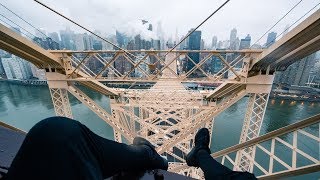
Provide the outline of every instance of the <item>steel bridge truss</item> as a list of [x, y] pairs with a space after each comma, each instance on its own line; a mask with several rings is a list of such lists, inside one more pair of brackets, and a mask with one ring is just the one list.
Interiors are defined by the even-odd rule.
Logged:
[[[240, 136], [240, 142], [238, 143], [243, 143], [247, 141], [255, 138], [259, 136], [260, 131], [264, 116], [268, 101], [269, 97], [269, 93], [264, 93], [258, 94], [254, 93], [256, 94], [250, 94], [250, 98], [249, 96], [247, 111], [245, 115], [245, 119], [244, 119], [242, 132]], [[246, 149], [245, 148], [246, 155], [240, 151], [237, 155], [237, 166], [241, 168], [239, 169], [235, 169], [233, 170], [238, 170], [252, 172], [253, 164], [247, 157], [246, 154], [250, 155], [250, 157], [254, 159], [255, 153], [255, 147], [250, 147]]]
[[[69, 51], [58, 50], [50, 52], [67, 63], [63, 66], [69, 66], [68, 69], [74, 69], [68, 72], [67, 72], [69, 80], [82, 80], [93, 79], [101, 81], [143, 81], [154, 82], [168, 74], [172, 78], [178, 79], [182, 82], [188, 81], [210, 82], [225, 81], [223, 80], [234, 78], [239, 80], [242, 75], [243, 59], [261, 53], [261, 50], [242, 50], [238, 51], [226, 50], [221, 51], [215, 50], [208, 51], [204, 50], [200, 51], [194, 50], [176, 50], [172, 52], [175, 54], [171, 59], [165, 59], [169, 51], [163, 50], [149, 50], [143, 51], [131, 50], [127, 52], [121, 51], [104, 50], [100, 51]], [[84, 79], [78, 78], [75, 74], [80, 71], [86, 74], [86, 78]], [[199, 55], [200, 59], [197, 61], [191, 58], [195, 54]]]
[[57, 116], [62, 116], [70, 118], [72, 118], [72, 113], [70, 105], [68, 96], [68, 92], [66, 89], [58, 88], [50, 88], [49, 87], [52, 100], [54, 107], [55, 112]]
[[[103, 52], [81, 52], [81, 59], [78, 53], [54, 52], [62, 60], [66, 75], [62, 75], [57, 72], [47, 72], [49, 88], [57, 89], [67, 95], [67, 91], [88, 107], [114, 129], [114, 139], [120, 143], [124, 137], [130, 143], [135, 136], [141, 136], [147, 139], [155, 146], [158, 153], [166, 156], [170, 162], [168, 170], [196, 178], [204, 178], [201, 170], [197, 168], [177, 168], [185, 166], [185, 156], [192, 149], [194, 135], [200, 127], [207, 127], [211, 134], [214, 122], [214, 117], [238, 101], [248, 93], [253, 93], [254, 100], [250, 100], [247, 113], [245, 123], [242, 134], [250, 134], [251, 130], [255, 132], [254, 137], [258, 136], [268, 98], [263, 93], [269, 93], [273, 78], [266, 75], [261, 75], [257, 78], [251, 78], [247, 76], [251, 61], [255, 58], [257, 52], [234, 52], [224, 53], [213, 51], [207, 51], [201, 52], [203, 57], [198, 64], [191, 59], [186, 51], [180, 51], [166, 54], [165, 58], [160, 56], [167, 51], [145, 51], [142, 59], [135, 63], [131, 63], [130, 70], [120, 74], [117, 65], [117, 61], [130, 62], [130, 56], [120, 51], [107, 51], [100, 55]], [[94, 82], [93, 89], [104, 87], [99, 81], [153, 81], [157, 82], [149, 89], [116, 89], [105, 87], [108, 93], [112, 91], [112, 95], [108, 94], [110, 98], [111, 115], [108, 113], [78, 88], [74, 84], [78, 79], [80, 83]], [[199, 91], [187, 89], [181, 82], [197, 81], [215, 83], [220, 86], [214, 90]], [[213, 76], [205, 72], [204, 67], [211, 65], [220, 61], [220, 67]], [[179, 64], [192, 63], [193, 68], [185, 73], [179, 70]], [[150, 57], [158, 57], [152, 65], [155, 69], [147, 69], [146, 66], [141, 66], [145, 61], [150, 62]], [[103, 65], [99, 71], [95, 72], [89, 68], [92, 62], [99, 62]], [[257, 117], [259, 122], [254, 130], [250, 122]], [[135, 70], [140, 70], [144, 76], [138, 77], [131, 76], [131, 73], [140, 74]], [[103, 57], [108, 53], [115, 53], [108, 59]], [[222, 55], [231, 56], [235, 59], [227, 60]], [[56, 112], [60, 112], [59, 106], [55, 107]], [[203, 73], [200, 79], [198, 73]], [[68, 105], [68, 100], [62, 102]], [[239, 159], [245, 159], [239, 154]], [[251, 151], [252, 157], [255, 151]], [[236, 66], [242, 68], [237, 70]], [[197, 72], [196, 77], [193, 73]], [[224, 83], [220, 84], [223, 79]]]
[[[245, 142], [225, 149], [212, 154], [212, 156], [222, 164], [232, 169], [240, 171], [244, 170], [242, 165], [237, 163], [238, 154], [245, 156], [252, 166], [250, 172], [252, 172], [260, 179], [273, 179], [310, 173], [319, 171], [320, 165], [320, 114], [314, 116], [298, 122], [276, 130], [252, 139]], [[172, 171], [177, 172], [181, 171], [189, 167], [182, 163], [173, 168]], [[255, 157], [252, 157], [252, 154], [248, 153], [248, 149], [255, 149]]]
[[[225, 165], [230, 165], [233, 169], [241, 171], [247, 167], [237, 163], [237, 158], [236, 154], [241, 154], [241, 157], [245, 157], [247, 162], [249, 160], [250, 168], [250, 172], [254, 172], [256, 176], [262, 179], [273, 179], [288, 176], [295, 176], [293, 175], [315, 172], [320, 169], [320, 150], [319, 152], [320, 144], [320, 114], [294, 124], [284, 127], [261, 136], [247, 141], [238, 145], [234, 146], [213, 154], [214, 158], [221, 158], [221, 163]], [[255, 150], [255, 156], [252, 156], [252, 153], [248, 149]]]

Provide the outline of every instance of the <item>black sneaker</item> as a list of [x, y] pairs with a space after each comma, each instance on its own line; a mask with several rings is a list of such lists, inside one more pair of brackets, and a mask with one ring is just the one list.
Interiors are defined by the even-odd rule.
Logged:
[[135, 137], [133, 141], [133, 145], [143, 146], [147, 146], [149, 151], [151, 163], [151, 168], [154, 169], [158, 169], [167, 170], [168, 168], [168, 163], [167, 159], [164, 158], [159, 155], [156, 151], [154, 146], [147, 140], [141, 137]]
[[191, 151], [187, 154], [186, 159], [187, 165], [190, 166], [199, 167], [199, 164], [196, 157], [199, 150], [204, 150], [211, 154], [210, 148], [209, 147], [210, 137], [209, 130], [206, 128], [202, 128], [196, 133], [195, 138], [195, 145]]

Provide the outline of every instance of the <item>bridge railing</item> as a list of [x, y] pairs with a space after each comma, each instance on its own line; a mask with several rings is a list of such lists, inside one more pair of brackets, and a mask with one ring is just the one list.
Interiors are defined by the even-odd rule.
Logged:
[[[247, 165], [247, 163], [241, 164], [236, 164], [237, 160], [237, 154], [241, 153], [249, 159], [251, 167], [250, 171], [254, 173], [259, 179], [277, 179], [283, 177], [300, 175], [319, 171], [320, 167], [320, 114], [308, 118], [298, 122], [276, 130], [241, 144], [235, 145], [212, 154], [213, 157], [222, 164], [236, 171], [241, 171], [241, 165]], [[171, 165], [170, 170], [174, 172], [179, 172], [188, 167], [184, 162], [179, 164]], [[255, 156], [253, 157], [249, 155], [245, 150], [249, 148], [253, 148], [255, 152]]]
[[[278, 178], [286, 176], [291, 176], [309, 173], [317, 171], [320, 169], [320, 114], [271, 132], [241, 144], [233, 146], [212, 154], [213, 157], [219, 160], [222, 164], [227, 166], [232, 169], [240, 171], [243, 164], [236, 164], [237, 160], [236, 159], [238, 153], [241, 153], [249, 159], [251, 166], [251, 171], [257, 176], [262, 179], [267, 178]], [[251, 147], [255, 152], [255, 157], [251, 157], [245, 150]]]

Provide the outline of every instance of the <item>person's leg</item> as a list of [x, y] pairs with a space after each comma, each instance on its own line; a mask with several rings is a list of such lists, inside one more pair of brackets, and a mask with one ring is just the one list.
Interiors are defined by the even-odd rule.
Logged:
[[202, 170], [204, 172], [205, 178], [206, 179], [211, 180], [209, 179], [214, 179], [218, 177], [222, 177], [222, 176], [232, 172], [233, 171], [224, 166], [215, 160], [207, 151], [203, 150], [199, 150], [196, 157], [199, 164], [199, 166]]
[[236, 179], [240, 180], [245, 179], [256, 179], [254, 175], [250, 173], [246, 172], [241, 172], [233, 171], [218, 162], [210, 155], [211, 153], [209, 147], [210, 135], [208, 129], [204, 128], [201, 128], [197, 133], [195, 137], [195, 145], [191, 151], [190, 151], [186, 157], [186, 159], [187, 165], [196, 167], [200, 167], [204, 173], [205, 177], [205, 179], [209, 180], [214, 179]]
[[120, 172], [125, 172], [158, 169], [162, 169], [167, 170], [168, 166], [167, 162], [155, 151], [150, 143], [142, 138], [134, 138], [138, 141], [132, 145], [128, 145], [108, 140], [94, 134], [93, 135], [95, 140], [98, 148], [98, 152], [104, 177], [109, 177]]
[[83, 179], [102, 179], [113, 175], [121, 171], [140, 169], [145, 169], [156, 165], [150, 159], [150, 148], [145, 146], [132, 146], [119, 143], [105, 139], [95, 134], [86, 127], [77, 121], [62, 117], [53, 117], [44, 120], [35, 125], [28, 133], [8, 172], [7, 178], [10, 179]]

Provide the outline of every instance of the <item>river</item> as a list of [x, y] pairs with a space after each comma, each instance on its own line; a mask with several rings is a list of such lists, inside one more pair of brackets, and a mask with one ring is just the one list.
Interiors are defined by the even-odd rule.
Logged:
[[[0, 81], [0, 121], [4, 122], [23, 130], [28, 131], [34, 124], [47, 117], [55, 115], [51, 99], [49, 90], [47, 86], [37, 86], [13, 84], [5, 81]], [[293, 123], [304, 118], [320, 113], [320, 102], [310, 102], [283, 100], [270, 99], [267, 108], [261, 130], [261, 134], [266, 133]], [[246, 109], [247, 97], [245, 97], [215, 118], [211, 148], [213, 152], [214, 152], [238, 143], [245, 111]], [[106, 138], [113, 138], [113, 129], [97, 116], [88, 108], [81, 103], [71, 95], [69, 95], [71, 105], [74, 118], [86, 125], [97, 134]], [[109, 100], [106, 96], [84, 89], [85, 92], [100, 105], [110, 112]], [[320, 172], [303, 176], [303, 178], [312, 179], [316, 179], [320, 177]], [[302, 179], [302, 177], [289, 178], [292, 179]]]

